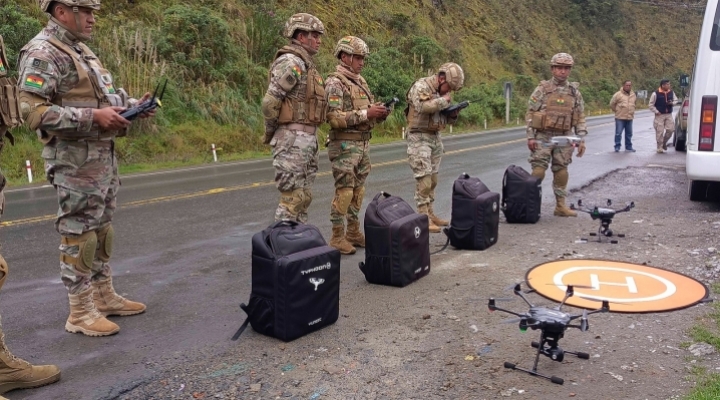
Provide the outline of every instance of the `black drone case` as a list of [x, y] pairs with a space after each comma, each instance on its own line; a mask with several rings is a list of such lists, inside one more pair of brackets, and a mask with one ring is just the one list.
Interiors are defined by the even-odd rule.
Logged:
[[382, 192], [375, 196], [368, 206], [365, 215], [364, 224], [366, 240], [365, 261], [358, 265], [369, 283], [403, 287], [421, 278], [430, 272], [429, 233], [429, 224], [427, 215], [415, 213], [411, 206], [401, 198]]
[[454, 182], [452, 196], [452, 206], [450, 226], [444, 230], [452, 246], [459, 249], [478, 250], [484, 250], [497, 243], [499, 230], [500, 194], [490, 191], [487, 187], [479, 178], [471, 177], [467, 174], [463, 174]]
[[533, 176], [521, 167], [512, 165], [506, 169], [503, 179], [502, 194], [502, 210], [508, 223], [529, 223], [534, 224], [540, 219], [542, 196], [541, 180]]
[[286, 341], [290, 341], [334, 323], [338, 320], [339, 309], [340, 255], [339, 251], [327, 245], [319, 230], [314, 226], [291, 221], [281, 221], [275, 223], [252, 237], [252, 285], [250, 299], [247, 305], [241, 303], [241, 308], [248, 314], [248, 318], [233, 339], [237, 339], [249, 321], [253, 329], [260, 333]]

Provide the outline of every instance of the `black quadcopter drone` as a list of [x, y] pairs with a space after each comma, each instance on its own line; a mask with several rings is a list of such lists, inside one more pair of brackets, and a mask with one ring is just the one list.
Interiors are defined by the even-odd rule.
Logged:
[[[630, 202], [623, 208], [616, 210], [609, 208], [603, 208], [596, 206], [592, 208], [584, 207], [582, 200], [578, 200], [578, 209], [573, 202], [569, 207], [573, 210], [584, 212], [589, 214], [593, 220], [600, 220], [600, 226], [597, 232], [591, 232], [590, 236], [598, 236], [598, 242], [602, 242], [602, 237], [613, 238], [614, 232], [609, 227], [614, 216], [619, 213], [626, 212], [635, 207], [634, 202]], [[608, 207], [612, 206], [612, 200], [608, 199], [606, 203]], [[617, 244], [618, 240], [609, 240], [613, 244]], [[625, 234], [617, 234], [617, 237], [625, 237]]]
[[[517, 284], [514, 288], [513, 293], [520, 297], [531, 307], [527, 313], [518, 313], [497, 307], [495, 302], [500, 299], [489, 298], [488, 307], [490, 311], [502, 311], [518, 317], [503, 322], [508, 323], [519, 322], [520, 331], [525, 332], [528, 328], [541, 331], [540, 342], [533, 341], [530, 345], [538, 350], [532, 370], [518, 367], [514, 364], [509, 362], [504, 363], [505, 368], [527, 372], [532, 375], [548, 379], [553, 383], [562, 385], [565, 381], [560, 377], [543, 375], [537, 371], [540, 354], [549, 357], [552, 361], [563, 362], [565, 352], [574, 355], [582, 359], [589, 359], [589, 353], [566, 351], [558, 346], [558, 341], [564, 336], [564, 332], [570, 327], [585, 331], [589, 329], [588, 316], [595, 313], [610, 311], [608, 301], [602, 301], [602, 308], [591, 311], [584, 310], [581, 314], [569, 314], [560, 310], [568, 298], [574, 295], [574, 287], [582, 288], [586, 286], [574, 285], [568, 285], [565, 296], [558, 307], [550, 308], [536, 306], [529, 302], [522, 292], [521, 285]], [[572, 320], [580, 319], [580, 324], [571, 324]], [[535, 292], [531, 288], [527, 293]], [[586, 298], [590, 300], [596, 299]]]

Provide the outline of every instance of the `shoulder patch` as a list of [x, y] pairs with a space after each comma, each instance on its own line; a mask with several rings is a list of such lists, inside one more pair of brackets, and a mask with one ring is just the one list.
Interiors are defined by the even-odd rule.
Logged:
[[322, 77], [318, 75], [316, 77], [316, 82], [320, 85], [324, 85], [324, 82]]
[[328, 105], [332, 107], [339, 107], [341, 104], [341, 100], [340, 96], [332, 95], [328, 97]]
[[49, 67], [49, 65], [47, 61], [38, 58], [34, 58], [31, 63], [32, 67], [35, 69], [42, 71], [47, 71]]
[[0, 74], [4, 74], [8, 71], [7, 70], [5, 66], [1, 57], [0, 58]]
[[24, 85], [25, 86], [36, 89], [41, 89], [45, 83], [45, 79], [39, 76], [40, 75], [30, 74], [23, 83]]
[[301, 74], [302, 76], [302, 72], [301, 70], [297, 65], [293, 65], [291, 68], [291, 70], [293, 74], [296, 78], [300, 78]]

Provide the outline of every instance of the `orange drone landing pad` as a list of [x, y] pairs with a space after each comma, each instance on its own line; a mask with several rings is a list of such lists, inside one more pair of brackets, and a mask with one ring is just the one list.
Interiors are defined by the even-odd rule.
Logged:
[[[707, 287], [701, 282], [682, 274], [650, 266], [615, 261], [588, 259], [574, 259], [549, 262], [535, 266], [526, 273], [527, 284], [543, 297], [559, 302], [564, 298], [567, 285], [587, 286], [581, 288], [575, 287], [573, 296], [566, 301], [567, 305], [588, 309], [600, 309], [602, 300], [609, 300], [611, 312], [632, 313], [664, 312], [686, 308], [705, 300], [709, 294]], [[579, 296], [599, 300], [595, 301], [580, 298]]]

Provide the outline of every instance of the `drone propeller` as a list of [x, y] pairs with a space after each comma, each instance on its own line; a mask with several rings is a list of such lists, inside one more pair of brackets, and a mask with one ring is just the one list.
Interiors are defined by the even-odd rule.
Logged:
[[[569, 287], [580, 289], [595, 289], [595, 287], [594, 286], [586, 285], [566, 284], [563, 283], [564, 286]], [[548, 283], [545, 285], [558, 286], [560, 286], [554, 283]]]
[[606, 302], [610, 304], [627, 305], [632, 305], [632, 303], [625, 302], [609, 301], [607, 300], [584, 296], [575, 296], [577, 297], [585, 300], [599, 302]]

